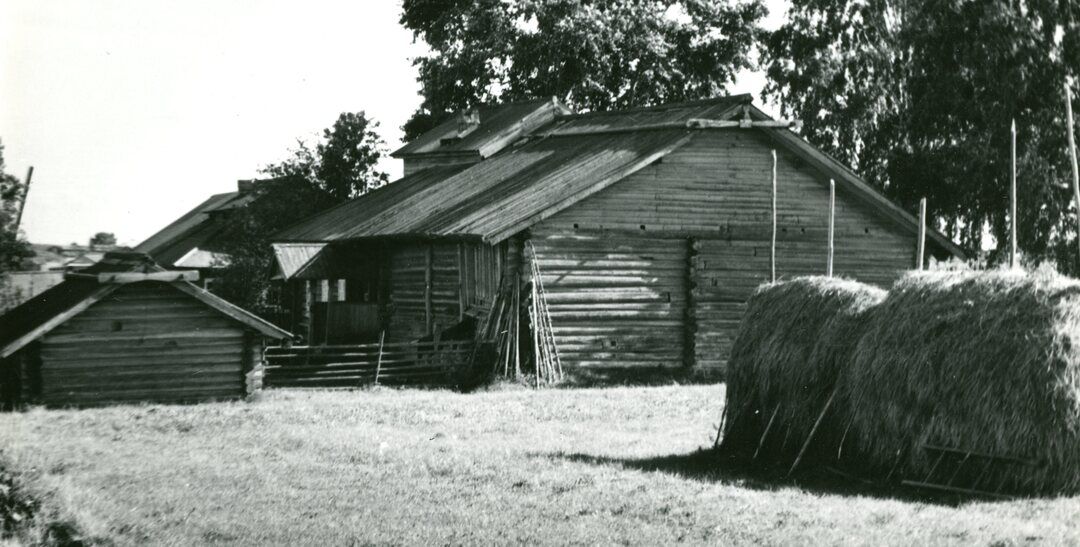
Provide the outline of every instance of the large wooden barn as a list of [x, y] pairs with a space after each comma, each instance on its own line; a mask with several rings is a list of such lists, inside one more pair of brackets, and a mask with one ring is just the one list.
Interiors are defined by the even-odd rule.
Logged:
[[[463, 113], [394, 153], [405, 162], [405, 178], [295, 225], [278, 235], [279, 274], [289, 282], [301, 310], [315, 279], [326, 279], [339, 290], [332, 300], [369, 306], [378, 319], [351, 333], [356, 340], [371, 339], [381, 330], [388, 339], [411, 340], [467, 333], [478, 324], [488, 328], [494, 310], [514, 306], [522, 320], [507, 327], [528, 329], [532, 277], [539, 275], [554, 348], [568, 374], [598, 376], [643, 376], [655, 373], [721, 376], [747, 298], [756, 286], [770, 277], [772, 151], [777, 154], [778, 198], [777, 264], [779, 277], [825, 273], [830, 179], [836, 182], [835, 274], [884, 285], [915, 264], [917, 221], [850, 171], [753, 106], [748, 95], [612, 112], [573, 114], [553, 99], [489, 107]], [[962, 256], [961, 249], [932, 229], [928, 238], [928, 257]], [[539, 346], [523, 338], [514, 357], [528, 362]]]
[[258, 379], [251, 374], [261, 369], [264, 341], [290, 338], [290, 334], [192, 284], [197, 272], [164, 271], [142, 253], [114, 252], [92, 267], [66, 275], [66, 280], [0, 316], [0, 401], [5, 406], [38, 402], [55, 406], [95, 405], [111, 402], [178, 402], [241, 397], [256, 386]]

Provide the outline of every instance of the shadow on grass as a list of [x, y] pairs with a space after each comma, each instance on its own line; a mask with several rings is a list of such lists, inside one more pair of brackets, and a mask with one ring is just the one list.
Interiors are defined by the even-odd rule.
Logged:
[[644, 458], [617, 458], [596, 456], [585, 454], [551, 453], [538, 456], [600, 466], [618, 466], [629, 470], [664, 473], [686, 479], [709, 483], [724, 484], [764, 491], [773, 491], [787, 487], [796, 487], [813, 494], [868, 497], [949, 506], [956, 506], [973, 501], [990, 501], [949, 494], [930, 494], [897, 485], [873, 482], [835, 471], [824, 469], [801, 471], [792, 477], [787, 477], [787, 469], [765, 469], [751, 468], [737, 462], [714, 449], [701, 449], [690, 453]]

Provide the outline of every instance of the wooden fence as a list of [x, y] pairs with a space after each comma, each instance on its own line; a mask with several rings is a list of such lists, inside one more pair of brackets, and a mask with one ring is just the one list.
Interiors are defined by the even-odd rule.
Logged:
[[374, 343], [370, 344], [278, 347], [267, 348], [265, 356], [267, 362], [264, 381], [265, 387], [353, 387], [371, 384], [406, 385], [457, 385], [466, 373], [475, 345], [473, 341], [442, 341], [438, 342]]

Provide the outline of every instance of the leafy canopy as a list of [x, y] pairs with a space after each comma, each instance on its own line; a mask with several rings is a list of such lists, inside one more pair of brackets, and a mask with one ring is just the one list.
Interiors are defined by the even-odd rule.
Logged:
[[1076, 272], [1076, 218], [1069, 205], [1072, 197], [1066, 160], [1063, 83], [1080, 68], [1080, 3], [1051, 0], [989, 0], [981, 2], [958, 0], [793, 0], [785, 24], [767, 38], [765, 53], [769, 82], [765, 95], [779, 104], [784, 114], [805, 121], [804, 137], [846, 163], [912, 211], [921, 197], [927, 197], [930, 215], [947, 234], [971, 249], [980, 250], [989, 234], [1000, 248], [1007, 246], [1008, 230], [1010, 121], [1015, 119], [1018, 127], [1019, 246], [1035, 261], [1056, 260], [1062, 269]]
[[292, 156], [284, 161], [264, 167], [262, 173], [274, 177], [299, 177], [339, 199], [350, 199], [387, 183], [388, 175], [376, 166], [385, 153], [385, 144], [375, 131], [379, 124], [368, 118], [364, 112], [342, 112], [332, 126], [323, 130], [321, 141], [316, 144], [314, 152], [304, 141], [298, 141], [298, 147], [292, 151]]
[[612, 109], [710, 97], [722, 94], [740, 69], [753, 68], [752, 52], [762, 32], [757, 24], [767, 11], [759, 0], [512, 0], [404, 0], [401, 23], [432, 48], [430, 54], [416, 59], [423, 102], [405, 126], [406, 140], [418, 136], [454, 112], [483, 103], [555, 96], [578, 110]]

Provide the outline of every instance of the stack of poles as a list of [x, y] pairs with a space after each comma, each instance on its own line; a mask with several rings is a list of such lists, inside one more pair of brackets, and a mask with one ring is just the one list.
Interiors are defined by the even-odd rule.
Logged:
[[507, 377], [517, 378], [520, 374], [520, 356], [517, 347], [519, 323], [517, 309], [517, 301], [520, 296], [520, 289], [515, 281], [512, 286], [507, 286], [501, 281], [495, 298], [487, 315], [478, 329], [478, 340], [493, 340], [496, 352], [493, 373]]
[[531, 266], [531, 275], [532, 279], [529, 312], [532, 328], [532, 335], [534, 350], [534, 365], [538, 387], [541, 382], [554, 383], [562, 379], [562, 368], [555, 341], [553, 327], [544, 289], [536, 253], [530, 242]]
[[[492, 306], [477, 330], [477, 339], [494, 341], [495, 353], [493, 373], [504, 377], [518, 379], [523, 375], [521, 345], [523, 341], [521, 319], [523, 304], [520, 278], [517, 274], [503, 277]], [[532, 245], [528, 243], [531, 254], [531, 279], [526, 310], [529, 318], [528, 333], [531, 337], [532, 351], [531, 361], [536, 377], [536, 385], [556, 383], [562, 379], [563, 371], [556, 345], [553, 326], [540, 271]]]

